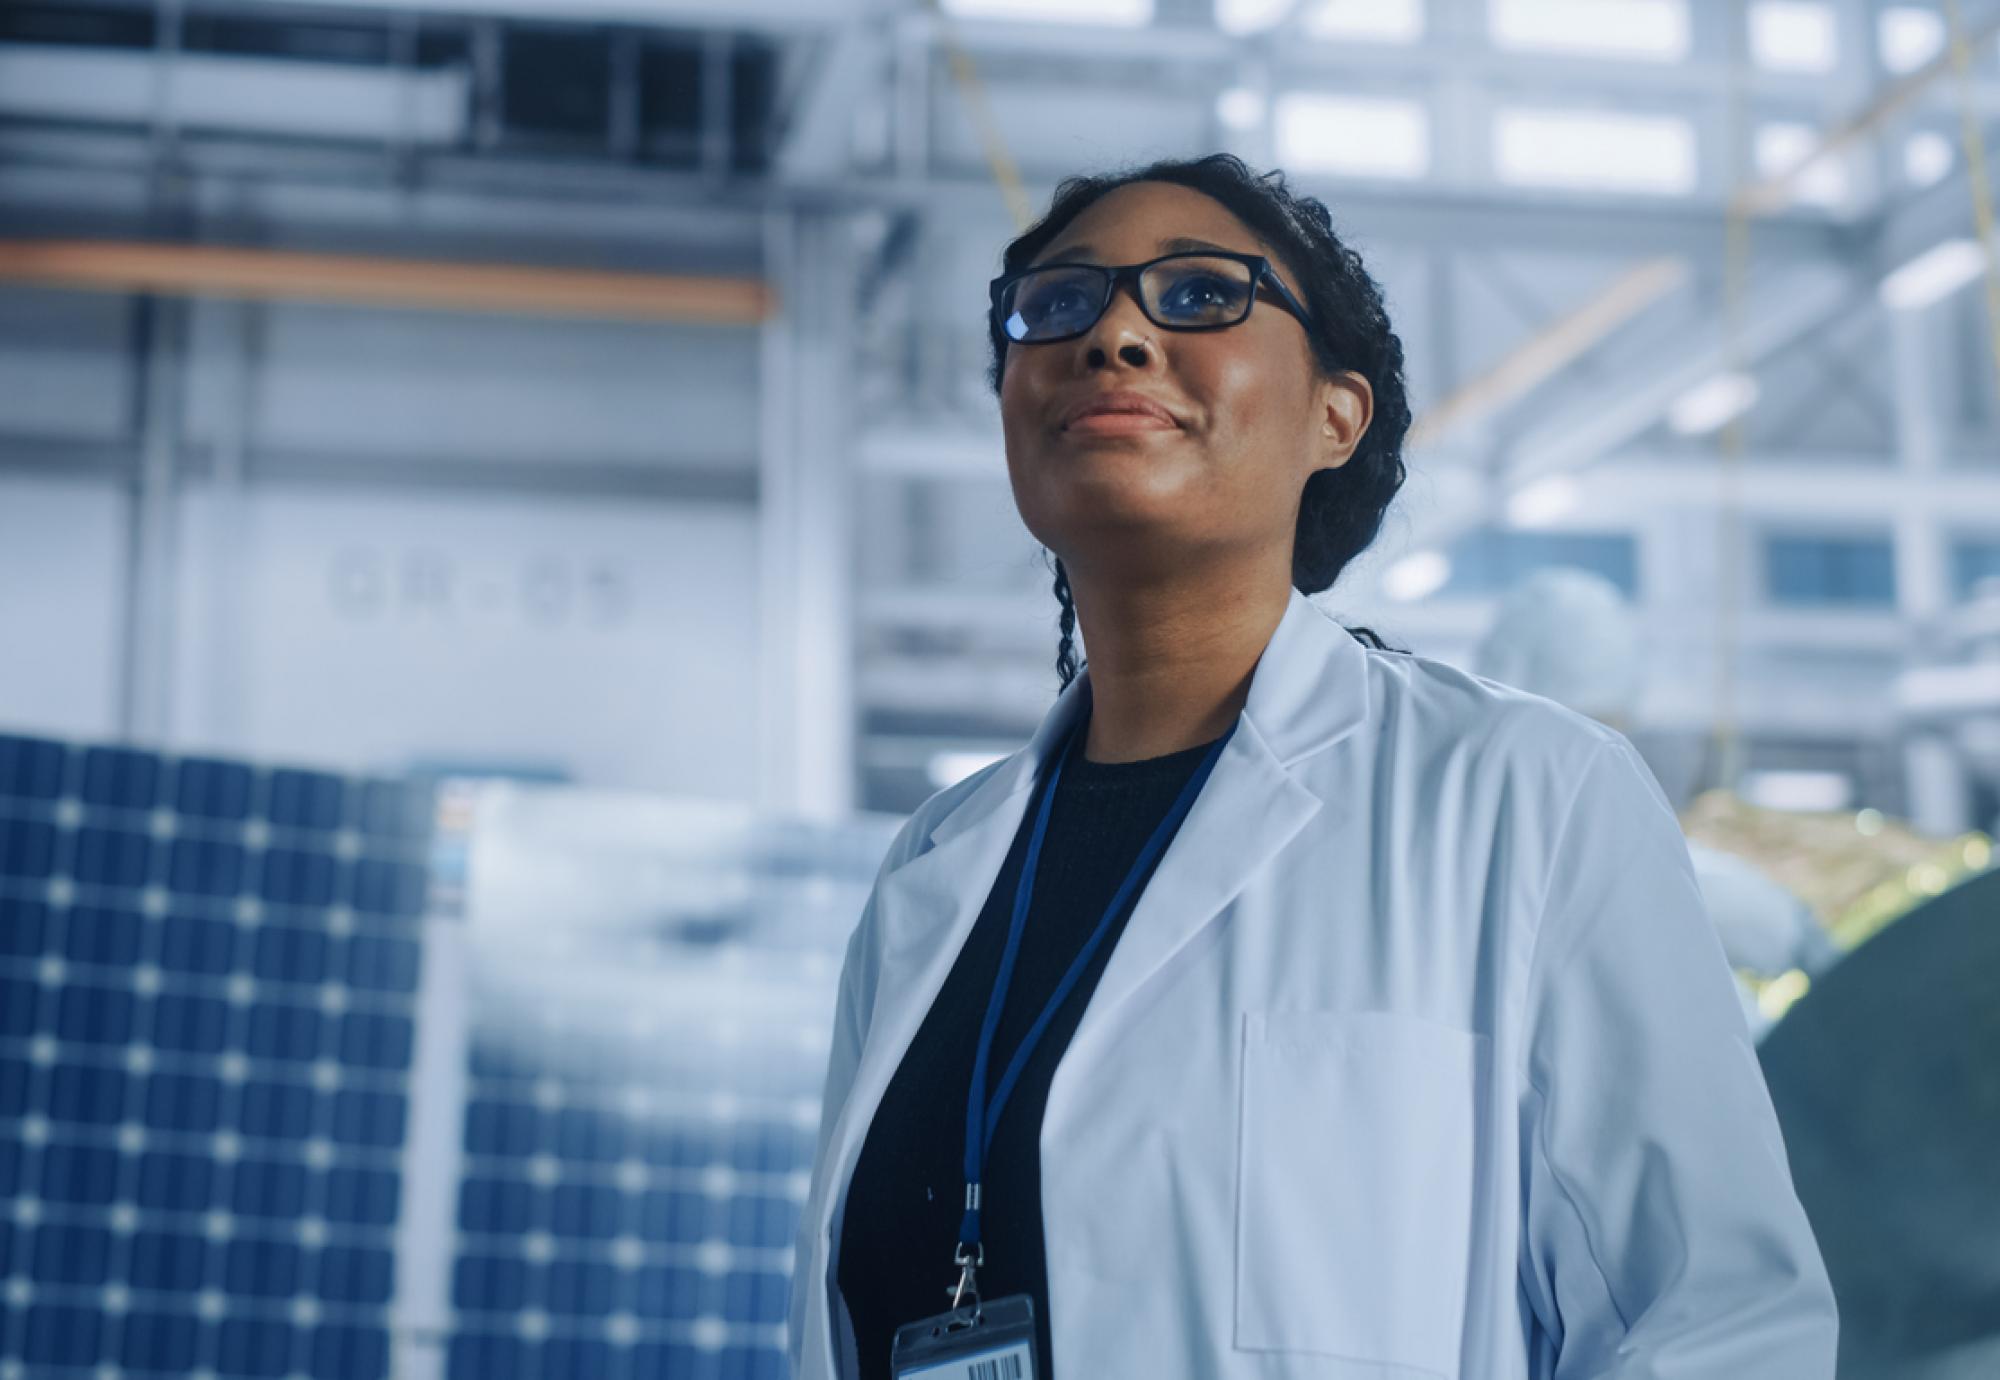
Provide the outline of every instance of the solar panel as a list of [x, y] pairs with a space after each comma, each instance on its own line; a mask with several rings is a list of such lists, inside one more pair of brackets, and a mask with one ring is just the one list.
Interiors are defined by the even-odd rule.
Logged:
[[0, 1377], [78, 1373], [363, 1377], [388, 1375], [395, 1257], [426, 890], [430, 795], [422, 785], [25, 737], [0, 736], [0, 1193], [13, 1201], [0, 1229], [5, 1308]]

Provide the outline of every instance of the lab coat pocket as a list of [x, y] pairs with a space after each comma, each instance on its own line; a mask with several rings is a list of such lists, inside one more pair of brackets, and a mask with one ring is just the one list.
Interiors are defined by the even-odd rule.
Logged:
[[1458, 1375], [1472, 1224], [1477, 1100], [1481, 1095], [1487, 1037], [1413, 1017], [1367, 1012], [1285, 1011], [1246, 1013], [1239, 1117], [1235, 1284], [1235, 1345], [1243, 1349], [1303, 1351], [1362, 1363], [1371, 1378], [1388, 1366], [1452, 1380]]

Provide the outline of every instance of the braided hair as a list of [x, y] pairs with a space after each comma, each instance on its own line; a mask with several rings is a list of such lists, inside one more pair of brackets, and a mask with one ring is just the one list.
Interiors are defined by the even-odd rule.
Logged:
[[[1292, 190], [1279, 169], [1258, 174], [1233, 154], [1215, 153], [1198, 159], [1164, 159], [1135, 170], [1066, 178], [1057, 187], [1046, 215], [1004, 249], [1003, 273], [1025, 267], [1085, 208], [1115, 189], [1141, 180], [1174, 183], [1204, 193], [1225, 206], [1294, 271], [1295, 288], [1313, 318], [1305, 324], [1316, 367], [1328, 377], [1350, 370], [1366, 378], [1373, 392], [1373, 417], [1362, 439], [1345, 464], [1313, 472], [1305, 483], [1295, 532], [1292, 584], [1303, 594], [1329, 589], [1345, 566], [1373, 542], [1406, 475], [1401, 446], [1412, 420], [1403, 377], [1403, 347], [1388, 319], [1379, 285], [1368, 274], [1358, 254], [1339, 240], [1324, 202]], [[1057, 673], [1065, 689], [1080, 670], [1074, 650], [1075, 607], [1061, 558], [1053, 558], [1054, 591], [1060, 607]], [[1009, 341], [989, 311], [990, 387], [999, 395]], [[1380, 649], [1387, 644], [1366, 627], [1347, 630], [1365, 645]]]

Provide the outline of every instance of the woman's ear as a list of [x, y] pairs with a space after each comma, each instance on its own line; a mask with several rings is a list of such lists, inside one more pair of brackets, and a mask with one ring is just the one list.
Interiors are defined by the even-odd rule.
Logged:
[[1372, 387], [1364, 376], [1354, 371], [1344, 371], [1318, 384], [1317, 407], [1321, 422], [1314, 469], [1336, 468], [1346, 463], [1360, 443], [1372, 419], [1373, 403]]

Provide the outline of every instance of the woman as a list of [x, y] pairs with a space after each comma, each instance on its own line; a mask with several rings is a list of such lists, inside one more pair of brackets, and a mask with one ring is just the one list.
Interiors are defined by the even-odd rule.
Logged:
[[[1026, 526], [1057, 558], [1063, 692], [1026, 748], [924, 803], [893, 843], [845, 956], [818, 1158], [798, 1243], [790, 1342], [801, 1377], [883, 1376], [915, 1370], [952, 1305], [992, 1330], [988, 1367], [933, 1375], [1014, 1375], [1031, 1339], [1036, 1377], [1824, 1377], [1833, 1374], [1835, 1308], [1739, 1010], [1668, 803], [1625, 738], [1556, 706], [1346, 632], [1306, 601], [1372, 540], [1403, 475], [1401, 351], [1373, 283], [1315, 201], [1222, 155], [1062, 184], [1046, 217], [1009, 247], [993, 292], [994, 369], [1013, 491]], [[1080, 623], [1090, 660], [1077, 675], [1070, 636]]]

